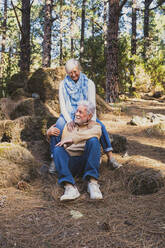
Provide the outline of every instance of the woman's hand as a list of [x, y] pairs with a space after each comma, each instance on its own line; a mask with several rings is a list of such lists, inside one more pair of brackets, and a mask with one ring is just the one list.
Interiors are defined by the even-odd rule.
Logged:
[[67, 123], [67, 130], [70, 132], [72, 132], [75, 126], [75, 122], [74, 121], [70, 121], [72, 122]]

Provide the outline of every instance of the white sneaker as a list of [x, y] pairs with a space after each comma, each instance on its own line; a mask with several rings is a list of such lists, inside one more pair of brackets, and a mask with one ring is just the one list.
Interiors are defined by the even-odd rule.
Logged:
[[68, 185], [66, 186], [65, 187], [65, 191], [63, 195], [61, 196], [60, 201], [66, 201], [73, 200], [79, 197], [80, 195], [80, 194], [76, 186]]
[[54, 161], [53, 158], [49, 166], [49, 173], [53, 174], [57, 171], [56, 170]]
[[96, 182], [89, 182], [88, 185], [88, 189], [87, 190], [90, 195], [90, 198], [93, 199], [103, 199], [103, 196], [99, 188], [101, 186]]

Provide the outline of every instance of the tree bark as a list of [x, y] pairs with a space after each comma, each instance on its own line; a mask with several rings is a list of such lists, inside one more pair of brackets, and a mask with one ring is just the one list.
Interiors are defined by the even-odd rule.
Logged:
[[22, 14], [22, 19], [21, 36], [20, 47], [21, 51], [20, 56], [20, 68], [21, 72], [29, 72], [30, 68], [30, 51], [31, 53], [30, 44], [30, 10], [31, 6], [30, 4], [30, 0], [22, 0], [22, 10], [21, 8]]
[[143, 55], [144, 60], [146, 59], [146, 55], [147, 49], [149, 46], [149, 18], [150, 10], [149, 8], [150, 6], [153, 1], [154, 0], [145, 0], [144, 5], [145, 5], [144, 12], [144, 24], [143, 28], [144, 38]]
[[45, 8], [44, 25], [44, 32], [43, 47], [43, 51], [42, 66], [45, 67], [50, 67], [51, 63], [51, 39], [52, 17], [52, 12], [53, 0], [45, 0]]
[[81, 24], [81, 33], [80, 48], [80, 62], [81, 62], [84, 50], [84, 38], [85, 24], [85, 6], [86, 0], [83, 0], [82, 3], [82, 9]]
[[106, 88], [106, 101], [109, 102], [115, 102], [118, 97], [118, 86], [119, 82], [118, 71], [118, 33], [119, 13], [118, 14], [119, 7], [119, 0], [109, 0], [109, 19], [107, 37], [107, 69]]
[[63, 63], [63, 38], [62, 40], [63, 32], [63, 23], [62, 25], [63, 19], [63, 9], [62, 11], [63, 5], [63, 0], [60, 0], [60, 67]]
[[104, 55], [106, 59], [107, 56], [107, 4], [108, 4], [107, 0], [104, 0], [104, 12], [103, 19], [104, 23], [103, 27], [104, 35]]
[[0, 69], [0, 87], [2, 91], [1, 91], [3, 94], [3, 79], [4, 69], [4, 65], [5, 61], [4, 58], [6, 43], [6, 39], [7, 23], [7, 7], [8, 1], [6, 0], [4, 2], [4, 16], [2, 24], [2, 41], [1, 45], [2, 43], [1, 50], [1, 57], [0, 66], [1, 64]]
[[107, 69], [106, 82], [106, 101], [109, 102], [114, 102], [117, 100], [119, 92], [119, 86], [118, 63], [118, 37], [119, 21], [120, 13], [127, 0], [123, 0], [119, 5], [119, 0], [109, 0], [109, 16], [108, 20], [107, 41], [107, 61], [106, 65]]
[[70, 17], [70, 21], [71, 35], [71, 57], [73, 57], [74, 45], [73, 32], [74, 32], [73, 27], [73, 0], [71, 0], [70, 6], [71, 5]]
[[137, 13], [136, 0], [132, 0], [132, 28], [131, 43], [131, 53], [132, 55], [136, 54], [136, 39], [137, 31], [136, 33], [137, 21]]

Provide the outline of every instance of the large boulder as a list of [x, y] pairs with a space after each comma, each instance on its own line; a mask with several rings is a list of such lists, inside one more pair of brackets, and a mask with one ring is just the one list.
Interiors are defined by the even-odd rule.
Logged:
[[7, 90], [9, 94], [10, 95], [15, 94], [13, 93], [19, 89], [19, 88], [23, 89], [26, 85], [26, 84], [29, 79], [31, 75], [30, 73], [23, 72], [19, 72], [21, 73], [14, 74], [11, 78], [7, 83]]
[[64, 67], [58, 67], [53, 69], [51, 68], [41, 68], [34, 72], [33, 74], [27, 83], [26, 89], [30, 94], [37, 93], [42, 101], [45, 102], [48, 100], [53, 100], [57, 99], [58, 101], [58, 91], [60, 82], [63, 80], [66, 74], [65, 69]]
[[127, 140], [125, 136], [123, 136], [116, 134], [109, 134], [111, 142], [113, 148], [113, 152], [116, 153], [125, 153], [127, 150]]
[[54, 117], [45, 118], [30, 116], [24, 116], [14, 120], [10, 120], [0, 121], [0, 141], [1, 143], [5, 142], [17, 144], [27, 148], [33, 155], [36, 159], [46, 161], [44, 160], [49, 160], [50, 154], [49, 145], [47, 141], [46, 140], [46, 131], [51, 125], [55, 123], [57, 119]]
[[13, 110], [10, 114], [10, 117], [12, 120], [22, 116], [38, 116], [45, 119], [53, 116], [54, 114], [57, 118], [58, 114], [55, 112], [49, 112], [51, 111], [50, 108], [39, 99], [31, 98], [26, 98], [18, 102]]

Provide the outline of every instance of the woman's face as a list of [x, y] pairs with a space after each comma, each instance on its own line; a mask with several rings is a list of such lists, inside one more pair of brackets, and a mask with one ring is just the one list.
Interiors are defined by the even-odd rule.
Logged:
[[77, 82], [79, 78], [80, 74], [80, 71], [78, 67], [77, 66], [73, 68], [68, 74], [71, 78], [73, 81]]

